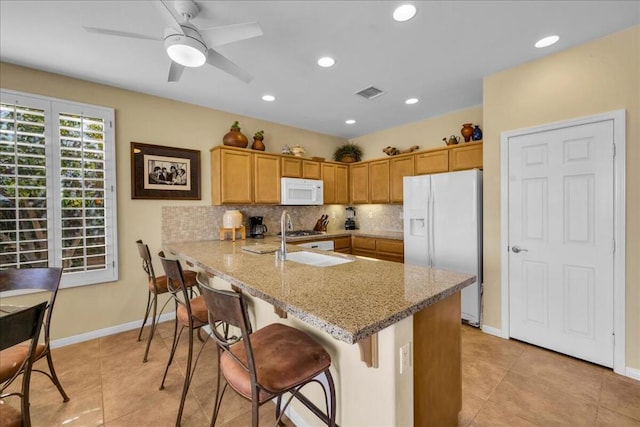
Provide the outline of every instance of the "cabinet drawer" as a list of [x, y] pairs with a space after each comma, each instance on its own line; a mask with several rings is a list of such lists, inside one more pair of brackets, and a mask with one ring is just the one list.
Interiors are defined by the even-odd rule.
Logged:
[[376, 239], [356, 236], [353, 236], [353, 248], [362, 250], [375, 251], [376, 249]]
[[376, 248], [378, 252], [391, 254], [398, 255], [403, 255], [404, 251], [404, 246], [403, 241], [398, 240], [380, 239], [376, 239]]
[[351, 238], [350, 236], [346, 236], [344, 237], [340, 237], [334, 238], [334, 250], [337, 251], [348, 250], [347, 254], [348, 253], [349, 253], [351, 249]]

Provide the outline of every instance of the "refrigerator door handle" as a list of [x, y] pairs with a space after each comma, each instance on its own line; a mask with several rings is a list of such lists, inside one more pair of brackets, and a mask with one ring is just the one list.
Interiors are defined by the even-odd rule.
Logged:
[[428, 243], [430, 247], [429, 248], [429, 266], [433, 268], [434, 262], [435, 241], [434, 238], [434, 226], [435, 220], [434, 222], [435, 200], [435, 196], [432, 189], [430, 193], [430, 199], [428, 204], [429, 214], [429, 239]]

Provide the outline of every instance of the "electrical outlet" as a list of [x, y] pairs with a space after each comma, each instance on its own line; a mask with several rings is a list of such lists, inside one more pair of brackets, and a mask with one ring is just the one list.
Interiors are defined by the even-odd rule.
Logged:
[[407, 343], [400, 348], [400, 374], [408, 372], [411, 367], [411, 343]]
[[372, 211], [368, 211], [368, 218], [373, 218], [373, 213]]
[[331, 218], [334, 219], [336, 218], [336, 216], [335, 212], [332, 212], [331, 214]]
[[399, 219], [403, 219], [403, 210], [400, 210], [399, 215]]

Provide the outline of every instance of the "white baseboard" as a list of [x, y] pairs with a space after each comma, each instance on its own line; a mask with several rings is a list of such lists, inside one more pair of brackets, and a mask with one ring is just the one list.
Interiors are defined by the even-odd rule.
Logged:
[[630, 368], [632, 367], [626, 367], [625, 371], [625, 376], [636, 380], [640, 381], [640, 369]]
[[[53, 349], [83, 342], [98, 338], [107, 336], [131, 330], [140, 328], [141, 324], [141, 320], [139, 320], [93, 331], [57, 340], [51, 341], [51, 348]], [[160, 322], [171, 320], [175, 319], [175, 312], [162, 314], [159, 319]], [[151, 322], [150, 318], [145, 325], [150, 325]]]
[[507, 339], [510, 337], [504, 336], [504, 335], [502, 330], [500, 329], [485, 325], [481, 325], [481, 330], [485, 333], [496, 336], [502, 338]]

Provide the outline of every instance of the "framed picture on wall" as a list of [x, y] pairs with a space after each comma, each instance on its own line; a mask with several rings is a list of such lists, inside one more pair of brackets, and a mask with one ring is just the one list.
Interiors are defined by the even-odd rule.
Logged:
[[200, 151], [194, 150], [131, 142], [131, 183], [132, 199], [170, 199], [201, 200], [200, 183]]

